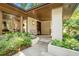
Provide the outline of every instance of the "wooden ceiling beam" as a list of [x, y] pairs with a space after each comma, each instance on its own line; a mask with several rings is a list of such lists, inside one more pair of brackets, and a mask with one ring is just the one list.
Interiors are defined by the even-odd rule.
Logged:
[[0, 6], [0, 11], [2, 11], [13, 14], [19, 16], [27, 17], [27, 14], [23, 11], [17, 8], [11, 6], [5, 3], [1, 3]]

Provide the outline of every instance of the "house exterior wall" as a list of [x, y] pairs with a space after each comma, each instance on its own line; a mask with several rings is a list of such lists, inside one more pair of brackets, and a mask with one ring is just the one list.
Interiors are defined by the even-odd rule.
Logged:
[[41, 21], [41, 34], [46, 34], [44, 35], [49, 34], [50, 34], [50, 30], [51, 26], [50, 27], [51, 23], [50, 21]]
[[63, 27], [62, 23], [63, 25], [62, 20], [62, 7], [58, 7], [60, 8], [52, 9], [52, 17], [51, 30], [52, 39], [60, 39], [61, 41], [62, 37], [62, 25]]
[[28, 18], [28, 32], [29, 32], [35, 35], [37, 34], [37, 20], [33, 18], [29, 17]]

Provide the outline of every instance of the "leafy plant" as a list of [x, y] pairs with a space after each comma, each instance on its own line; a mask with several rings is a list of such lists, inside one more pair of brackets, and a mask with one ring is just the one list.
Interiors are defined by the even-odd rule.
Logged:
[[10, 33], [6, 33], [2, 38], [0, 41], [0, 55], [5, 55], [12, 52], [13, 51], [17, 51], [18, 48], [21, 48], [25, 46], [26, 47], [32, 46], [31, 45], [32, 43], [31, 38], [31, 34], [27, 33], [22, 33], [18, 32], [14, 33], [16, 32], [12, 32]]
[[61, 48], [62, 44], [62, 41], [58, 40], [55, 39], [54, 41], [53, 39], [51, 44], [53, 45], [60, 46]]
[[[70, 18], [66, 19], [65, 18], [63, 25], [64, 23], [63, 32], [68, 34], [70, 36], [74, 37], [74, 36], [79, 34], [79, 6], [77, 6], [77, 7]], [[78, 37], [77, 38], [78, 40]]]
[[[77, 6], [77, 7], [73, 13], [71, 17], [72, 18], [65, 19], [63, 23], [64, 24], [63, 29], [63, 40], [61, 41], [62, 45], [61, 46], [65, 48], [76, 50], [78, 51], [79, 49], [79, 6]], [[54, 45], [59, 45], [57, 44], [61, 45], [58, 43]]]
[[57, 46], [66, 48], [74, 50], [77, 50], [78, 52], [79, 48], [79, 41], [78, 41], [73, 38], [67, 38], [69, 39], [61, 40], [57, 40], [59, 39], [52, 40], [52, 43], [50, 44]]

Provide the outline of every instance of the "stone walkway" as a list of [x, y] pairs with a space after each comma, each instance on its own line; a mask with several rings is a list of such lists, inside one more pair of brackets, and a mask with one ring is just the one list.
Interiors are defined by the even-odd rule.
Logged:
[[12, 56], [51, 56], [51, 54], [47, 52], [48, 46], [49, 41], [50, 43], [51, 37], [47, 35], [42, 35], [37, 37], [41, 38], [40, 39], [38, 43], [33, 46], [23, 50], [23, 51], [20, 52]]

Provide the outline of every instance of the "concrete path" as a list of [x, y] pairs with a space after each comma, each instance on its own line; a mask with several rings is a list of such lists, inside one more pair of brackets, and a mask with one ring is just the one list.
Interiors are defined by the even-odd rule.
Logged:
[[49, 41], [50, 43], [51, 37], [47, 35], [42, 35], [37, 37], [41, 38], [40, 39], [38, 43], [33, 46], [23, 50], [23, 51], [20, 52], [12, 56], [51, 56], [51, 54], [47, 52], [48, 46]]

